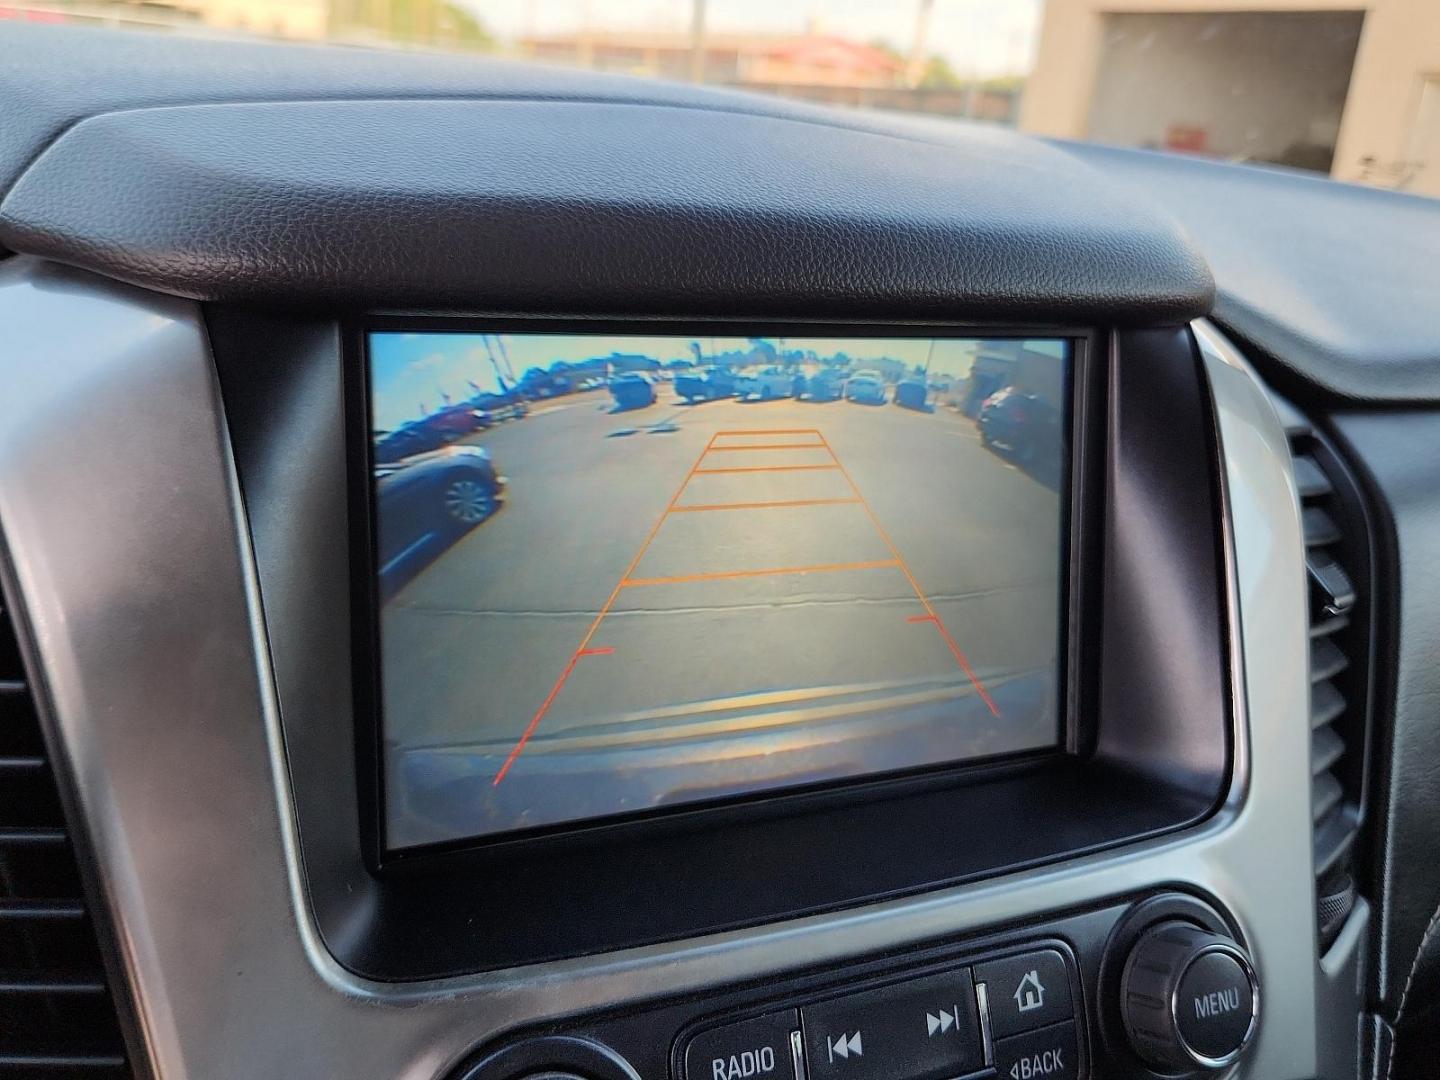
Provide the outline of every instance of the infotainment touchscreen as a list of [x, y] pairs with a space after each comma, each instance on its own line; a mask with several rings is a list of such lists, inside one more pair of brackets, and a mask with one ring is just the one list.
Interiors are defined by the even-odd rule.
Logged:
[[562, 827], [883, 777], [887, 779], [1060, 744], [1068, 558], [1071, 344], [1057, 339], [727, 337], [385, 331], [369, 335], [374, 593], [377, 599], [385, 830], [389, 849]]

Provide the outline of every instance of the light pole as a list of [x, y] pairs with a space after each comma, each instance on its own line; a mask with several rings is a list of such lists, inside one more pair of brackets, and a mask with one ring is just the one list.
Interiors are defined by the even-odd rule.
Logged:
[[508, 393], [509, 389], [496, 358], [495, 353], [490, 344], [488, 336], [482, 336], [482, 342], [495, 374], [501, 393]]
[[906, 83], [911, 88], [918, 87], [924, 75], [925, 63], [925, 52], [930, 18], [935, 0], [919, 0], [916, 16], [914, 32], [906, 70]]
[[495, 342], [499, 350], [504, 367], [509, 378], [512, 382], [515, 381], [515, 373], [503, 340], [503, 335], [494, 335]]
[[701, 85], [705, 80], [705, 34], [706, 0], [692, 0], [690, 36], [690, 82]]

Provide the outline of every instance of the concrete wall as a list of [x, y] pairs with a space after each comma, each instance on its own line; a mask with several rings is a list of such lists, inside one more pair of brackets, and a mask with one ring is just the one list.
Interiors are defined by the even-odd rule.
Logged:
[[1199, 13], [1193, 14], [1112, 14], [1104, 17], [1101, 55], [1086, 136], [1104, 143], [1169, 149], [1188, 149], [1230, 159], [1281, 163], [1329, 172], [1364, 16], [1357, 13]]
[[1027, 82], [1020, 123], [1023, 130], [1069, 138], [1088, 138], [1106, 38], [1106, 15], [1236, 12], [1364, 12], [1364, 22], [1336, 142], [1332, 176], [1440, 196], [1440, 161], [1417, 160], [1416, 154], [1433, 154], [1436, 140], [1421, 137], [1423, 92], [1427, 78], [1440, 77], [1440, 0], [1047, 0], [1035, 70]]
[[[1357, 180], [1440, 197], [1440, 158], [1418, 161], [1410, 156], [1424, 145], [1416, 146], [1425, 81], [1440, 77], [1440, 0], [1388, 0], [1376, 3], [1367, 17], [1332, 174], [1340, 179]], [[1431, 138], [1428, 149], [1433, 154], [1440, 146]]]

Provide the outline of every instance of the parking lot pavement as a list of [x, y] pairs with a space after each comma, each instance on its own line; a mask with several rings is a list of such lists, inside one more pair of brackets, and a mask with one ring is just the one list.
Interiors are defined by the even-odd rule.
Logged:
[[[919, 413], [891, 406], [799, 402], [667, 404], [615, 415], [605, 394], [583, 394], [477, 436], [510, 481], [505, 509], [464, 538], [393, 598], [382, 614], [387, 755], [392, 796], [412, 801], [397, 815], [392, 843], [410, 843], [743, 790], [754, 784], [801, 781], [1047, 745], [1057, 737], [1056, 702], [1044, 673], [1054, 665], [1058, 637], [1059, 495], [981, 446], [972, 421], [951, 412]], [[439, 783], [460, 796], [428, 804], [421, 787]]]

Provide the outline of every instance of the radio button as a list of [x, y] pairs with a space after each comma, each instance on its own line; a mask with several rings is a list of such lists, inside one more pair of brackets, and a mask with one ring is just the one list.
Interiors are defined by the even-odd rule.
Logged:
[[995, 1047], [995, 1062], [998, 1080], [1075, 1080], [1079, 1075], [1078, 1044], [1074, 1021], [996, 1041]]
[[972, 981], [968, 969], [960, 969], [802, 1007], [801, 1014], [809, 1080], [949, 1080], [985, 1067]]
[[690, 1040], [685, 1053], [686, 1080], [796, 1080], [790, 1034], [799, 1027], [795, 1009], [787, 1009], [699, 1033]]
[[978, 965], [974, 971], [975, 982], [985, 984], [987, 1004], [993, 1038], [1000, 1039], [1067, 1020], [1074, 1017], [1067, 966], [1062, 954], [1052, 949], [1045, 949]]

